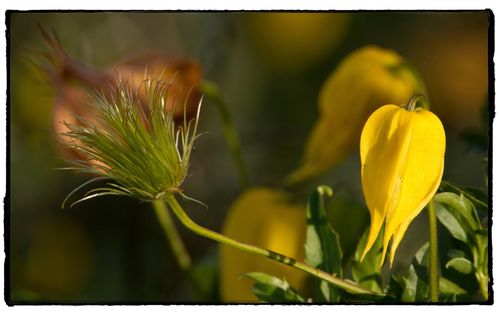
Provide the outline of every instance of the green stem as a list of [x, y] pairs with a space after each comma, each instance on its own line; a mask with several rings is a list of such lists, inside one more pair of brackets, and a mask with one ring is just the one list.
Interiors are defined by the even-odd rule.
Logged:
[[249, 186], [249, 178], [243, 160], [238, 136], [228, 108], [223, 99], [220, 91], [217, 86], [213, 83], [206, 81], [200, 85], [203, 94], [210, 100], [215, 103], [220, 115], [222, 119], [224, 133], [227, 144], [235, 165], [238, 171], [238, 174], [241, 187], [244, 189]]
[[477, 235], [475, 235], [475, 243], [476, 247], [473, 247], [472, 252], [474, 261], [474, 265], [476, 269], [475, 274], [477, 280], [480, 287], [480, 291], [482, 296], [487, 301], [489, 296], [488, 284], [489, 280], [488, 267], [488, 261], [487, 254], [488, 246], [483, 244], [483, 240], [479, 239]]
[[187, 271], [191, 265], [191, 260], [189, 256], [177, 230], [176, 229], [166, 205], [165, 206], [165, 202], [158, 200], [152, 202], [155, 211], [159, 222], [171, 247], [173, 253], [179, 266], [183, 271]]
[[438, 253], [437, 226], [435, 207], [435, 204], [432, 198], [428, 206], [429, 228], [429, 272], [428, 274], [430, 290], [430, 298], [431, 302], [438, 302], [439, 298], [439, 285], [438, 266], [439, 262]]
[[351, 293], [371, 295], [380, 295], [357, 285], [339, 278], [287, 256], [268, 250], [240, 242], [208, 229], [196, 224], [184, 211], [177, 201], [172, 195], [164, 198], [178, 219], [190, 230], [197, 234], [243, 251], [262, 256], [287, 265], [308, 273], [316, 277], [326, 281], [334, 285]]
[[489, 295], [488, 288], [488, 278], [487, 273], [485, 274], [482, 272], [478, 272], [480, 273], [476, 273], [476, 278], [477, 278], [479, 282], [480, 290], [482, 297], [486, 300], [488, 300]]
[[210, 298], [204, 291], [199, 282], [195, 277], [190, 269], [191, 265], [191, 259], [179, 234], [174, 224], [167, 206], [163, 200], [157, 200], [152, 202], [152, 203], [160, 224], [165, 234], [178, 265], [184, 273], [186, 273], [188, 280], [194, 290], [196, 295], [203, 299]]

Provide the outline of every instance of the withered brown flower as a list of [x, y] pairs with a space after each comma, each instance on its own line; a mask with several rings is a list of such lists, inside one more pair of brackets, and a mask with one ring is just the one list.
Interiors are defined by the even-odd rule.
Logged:
[[[175, 58], [160, 52], [150, 51], [122, 60], [113, 65], [101, 70], [94, 68], [71, 57], [65, 52], [59, 39], [54, 31], [50, 32], [40, 27], [43, 36], [50, 49], [49, 53], [43, 53], [44, 62], [40, 64], [55, 92], [53, 111], [53, 127], [55, 135], [69, 131], [65, 124], [80, 124], [79, 120], [74, 116], [79, 116], [88, 120], [93, 120], [94, 118], [89, 110], [88, 102], [92, 93], [98, 92], [109, 98], [113, 97], [119, 80], [127, 82], [133, 90], [139, 91], [139, 102], [146, 121], [150, 112], [146, 100], [147, 96], [140, 87], [146, 76], [160, 76], [170, 84], [164, 91], [169, 93], [165, 98], [165, 112], [172, 112], [174, 120], [178, 123], [184, 121], [184, 115], [188, 121], [195, 117], [197, 109], [201, 96], [200, 84], [202, 77], [202, 68], [196, 61], [189, 59]], [[64, 149], [62, 154], [74, 158], [83, 158], [77, 152]], [[69, 140], [64, 135], [61, 140]]]

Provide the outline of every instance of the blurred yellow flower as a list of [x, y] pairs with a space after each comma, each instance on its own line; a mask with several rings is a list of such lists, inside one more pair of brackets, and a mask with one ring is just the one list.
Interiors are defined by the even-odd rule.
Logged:
[[319, 109], [320, 117], [309, 136], [306, 146], [301, 167], [292, 173], [286, 180], [290, 183], [295, 183], [318, 175], [342, 161], [357, 145], [363, 124], [374, 110], [387, 103], [404, 103], [416, 92], [418, 82], [411, 70], [404, 64], [404, 60], [397, 53], [374, 46], [367, 46], [353, 52], [346, 57], [324, 83], [319, 94]]
[[368, 239], [362, 257], [370, 250], [380, 231], [383, 223], [385, 223], [382, 264], [384, 260], [388, 244], [391, 239], [390, 262], [392, 264], [396, 250], [408, 227], [412, 221], [432, 198], [439, 186], [443, 172], [446, 141], [444, 129], [439, 118], [430, 111], [420, 108], [408, 110], [398, 106], [390, 104], [381, 107], [370, 116], [363, 129], [360, 142], [361, 170], [362, 188], [371, 217], [371, 223]]
[[274, 69], [289, 72], [300, 72], [329, 57], [344, 37], [349, 27], [351, 16], [347, 13], [331, 13], [273, 12], [250, 14], [248, 22], [249, 30], [261, 55]]
[[[228, 237], [264, 248], [298, 259], [304, 259], [304, 250], [306, 223], [306, 213], [303, 207], [290, 204], [287, 198], [287, 194], [281, 191], [265, 188], [254, 188], [245, 192], [232, 206], [225, 221], [222, 233]], [[260, 256], [247, 253], [225, 245], [220, 245], [220, 290], [222, 300], [232, 302], [256, 302], [257, 298], [253, 294], [251, 289], [253, 282], [245, 278], [238, 278], [244, 273], [257, 271], [284, 278], [294, 287], [298, 289], [303, 289], [307, 274], [300, 271]]]

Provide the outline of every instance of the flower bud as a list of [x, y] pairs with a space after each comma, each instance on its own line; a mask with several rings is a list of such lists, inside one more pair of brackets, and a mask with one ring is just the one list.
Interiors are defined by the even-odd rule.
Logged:
[[404, 65], [404, 61], [397, 53], [374, 46], [368, 46], [353, 52], [346, 57], [324, 83], [319, 94], [319, 107], [320, 117], [313, 129], [307, 141], [301, 167], [292, 173], [288, 178], [288, 183], [294, 183], [311, 178], [324, 172], [344, 159], [356, 146], [364, 123], [372, 112], [379, 107], [387, 103], [402, 103], [407, 101], [415, 91], [417, 87], [417, 80], [409, 69]]
[[[304, 259], [304, 250], [306, 222], [305, 208], [288, 203], [287, 194], [281, 191], [264, 188], [255, 188], [247, 191], [233, 204], [228, 214], [222, 231], [224, 235], [246, 243], [262, 247], [296, 259]], [[257, 298], [253, 294], [251, 289], [252, 281], [240, 278], [242, 274], [249, 272], [261, 272], [286, 279], [294, 288], [303, 289], [307, 275], [303, 272], [262, 257], [244, 252], [225, 245], [220, 245], [220, 289], [222, 300], [232, 302], [256, 302]]]
[[430, 201], [439, 187], [443, 173], [446, 142], [444, 129], [439, 118], [430, 111], [420, 108], [413, 111], [390, 104], [382, 106], [369, 117], [362, 131], [360, 145], [362, 187], [367, 206], [371, 216], [371, 225], [366, 245], [362, 257], [363, 258], [372, 246], [384, 223], [383, 249], [382, 264], [389, 242], [392, 237], [392, 243], [390, 251], [390, 260], [391, 266], [397, 248], [411, 222]]

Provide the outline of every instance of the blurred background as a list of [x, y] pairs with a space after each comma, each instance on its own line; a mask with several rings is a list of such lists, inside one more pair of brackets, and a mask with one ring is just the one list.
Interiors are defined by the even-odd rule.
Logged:
[[[488, 12], [300, 13], [70, 13], [48, 13], [11, 12], [9, 16], [10, 96], [10, 297], [16, 303], [39, 302], [219, 302], [217, 271], [217, 244], [194, 234], [177, 225], [194, 262], [194, 273], [203, 276], [204, 290], [202, 296], [190, 287], [185, 275], [179, 270], [150, 205], [126, 198], [104, 197], [63, 209], [61, 203], [67, 195], [89, 177], [55, 169], [65, 166], [53, 132], [53, 117], [56, 91], [31, 62], [35, 51], [50, 51], [37, 25], [41, 24], [56, 31], [65, 50], [71, 57], [97, 69], [104, 69], [144, 51], [159, 51], [175, 57], [192, 59], [201, 64], [203, 79], [213, 82], [219, 87], [235, 122], [252, 185], [275, 187], [299, 164], [306, 139], [318, 116], [317, 99], [322, 83], [348, 53], [369, 43], [395, 50], [420, 71], [427, 86], [432, 108], [444, 123], [448, 140], [444, 178], [458, 185], [486, 189], [482, 159], [488, 153]], [[215, 230], [221, 229], [227, 210], [240, 193], [237, 173], [224, 140], [223, 129], [216, 107], [207, 102], [202, 109], [200, 128], [205, 133], [197, 142], [188, 178], [184, 185], [186, 194], [204, 202], [208, 209], [191, 202], [182, 203], [189, 215], [203, 225]], [[327, 211], [333, 227], [340, 232], [342, 247], [349, 255], [369, 221], [361, 190], [358, 152], [354, 151], [344, 162], [302, 188], [301, 192], [306, 196], [314, 186], [322, 183], [330, 185], [338, 195], [331, 201]], [[412, 225], [398, 252], [395, 270], [405, 268], [416, 250], [427, 239], [426, 216], [423, 212]]]

